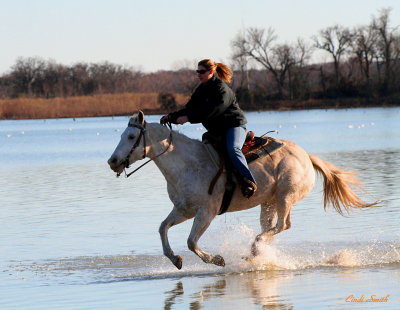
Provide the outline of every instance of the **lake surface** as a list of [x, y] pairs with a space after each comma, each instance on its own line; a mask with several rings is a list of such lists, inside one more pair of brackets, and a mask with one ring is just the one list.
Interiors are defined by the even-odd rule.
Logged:
[[[345, 218], [331, 210], [323, 211], [322, 181], [319, 177], [312, 193], [291, 209], [292, 228], [276, 236], [274, 242], [262, 250], [262, 256], [251, 264], [241, 258], [249, 254], [251, 242], [259, 231], [259, 208], [217, 216], [198, 244], [208, 252], [221, 254], [227, 263], [225, 268], [205, 264], [185, 247], [192, 220], [174, 227], [169, 232], [170, 243], [175, 252], [183, 256], [183, 268], [179, 271], [163, 255], [158, 233], [159, 225], [173, 207], [166, 192], [166, 182], [153, 162], [128, 179], [116, 177], [106, 164], [128, 122], [128, 117], [39, 120], [0, 121], [0, 309], [390, 309], [400, 309], [400, 108], [364, 109], [247, 113], [249, 128], [259, 134], [278, 129], [279, 134], [269, 133], [274, 137], [291, 140], [302, 146], [306, 151], [345, 169], [357, 171], [366, 192], [360, 194], [365, 201], [382, 200], [379, 208], [353, 212]], [[173, 128], [193, 138], [200, 138], [204, 131], [201, 125], [185, 125]], [[366, 302], [373, 294], [376, 299], [387, 296], [387, 302]], [[146, 121], [157, 122], [161, 116], [148, 116]], [[354, 298], [362, 302], [345, 302]]]

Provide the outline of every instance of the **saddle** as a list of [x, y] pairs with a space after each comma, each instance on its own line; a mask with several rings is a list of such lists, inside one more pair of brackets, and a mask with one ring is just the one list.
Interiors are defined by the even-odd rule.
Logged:
[[[226, 156], [226, 152], [222, 142], [222, 137], [217, 137], [207, 132], [203, 134], [202, 139], [203, 143], [208, 143], [212, 145], [219, 155], [220, 161], [220, 167], [210, 184], [208, 192], [210, 196], [218, 179], [222, 173], [225, 167], [227, 174], [227, 178], [224, 196], [221, 205], [219, 215], [225, 213], [228, 208], [237, 184], [234, 180], [234, 175], [239, 183], [243, 183], [243, 178], [227, 164]], [[248, 164], [266, 156], [270, 156], [275, 152], [285, 145], [282, 141], [266, 136], [255, 136], [254, 132], [250, 131], [247, 134], [242, 150]]]

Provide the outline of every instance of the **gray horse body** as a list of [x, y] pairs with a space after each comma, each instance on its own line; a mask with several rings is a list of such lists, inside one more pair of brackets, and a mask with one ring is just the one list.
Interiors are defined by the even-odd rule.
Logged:
[[[189, 249], [198, 255], [204, 262], [224, 266], [224, 259], [219, 255], [212, 255], [200, 249], [197, 244], [199, 239], [219, 212], [225, 187], [226, 178], [224, 172], [215, 185], [212, 195], [208, 195], [208, 188], [218, 169], [211, 159], [210, 154], [203, 143], [175, 132], [172, 135], [172, 144], [168, 140], [170, 134], [167, 127], [154, 123], [146, 123], [145, 137], [147, 142], [131, 152], [132, 146], [139, 135], [137, 125], [141, 126], [145, 124], [143, 112], [139, 112], [137, 116], [131, 117], [130, 124], [136, 126], [128, 126], [121, 136], [121, 140], [108, 162], [112, 170], [119, 173], [125, 168], [124, 161], [129, 156], [129, 164], [141, 159], [145, 146], [148, 158], [153, 158], [155, 163], [167, 181], [167, 188], [169, 197], [173, 204], [173, 209], [167, 217], [161, 224], [159, 230], [164, 253], [179, 270], [182, 266], [182, 258], [174, 253], [169, 244], [167, 233], [169, 228], [194, 217], [193, 225], [187, 242]], [[315, 156], [309, 155], [300, 147], [289, 141], [284, 141], [286, 146], [278, 150], [272, 156], [268, 156], [251, 163], [249, 167], [257, 181], [258, 191], [249, 199], [243, 197], [239, 189], [236, 190], [227, 212], [234, 212], [248, 209], [261, 205], [260, 219], [261, 231], [253, 243], [251, 252], [253, 256], [258, 254], [257, 246], [259, 242], [270, 242], [273, 235], [291, 227], [290, 216], [291, 207], [306, 196], [314, 186], [316, 170], [324, 176], [325, 207], [330, 202], [340, 214], [342, 207], [360, 208], [369, 206], [361, 201], [348, 185], [357, 185], [357, 181], [353, 175], [319, 159]], [[167, 148], [165, 153], [157, 157]]]

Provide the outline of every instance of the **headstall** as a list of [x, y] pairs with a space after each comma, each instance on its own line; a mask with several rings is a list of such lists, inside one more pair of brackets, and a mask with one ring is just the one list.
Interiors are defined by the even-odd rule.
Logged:
[[[145, 136], [146, 130], [146, 122], [144, 122], [143, 125], [133, 124], [129, 123], [127, 127], [131, 127], [140, 129], [140, 132], [138, 137], [127, 156], [124, 162], [124, 167], [125, 177], [127, 178], [147, 164], [165, 153], [170, 147], [172, 143], [172, 127], [170, 123], [167, 123], [168, 126], [170, 130], [169, 141], [168, 146], [159, 154], [152, 158], [151, 158], [143, 164], [131, 172], [127, 174], [125, 169], [129, 168], [129, 159], [132, 154], [137, 147], [138, 147], [140, 143], [142, 138], [143, 138], [143, 154], [142, 159], [143, 159], [147, 156], [146, 149], [146, 140]], [[117, 173], [117, 177], [119, 177], [121, 173]]]

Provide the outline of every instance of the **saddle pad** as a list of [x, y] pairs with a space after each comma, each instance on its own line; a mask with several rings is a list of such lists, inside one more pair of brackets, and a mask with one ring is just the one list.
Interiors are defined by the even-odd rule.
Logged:
[[248, 164], [256, 160], [264, 157], [268, 155], [271, 155], [285, 145], [284, 143], [279, 140], [269, 137], [255, 137], [256, 140], [255, 147], [249, 150], [245, 153], [245, 157]]

